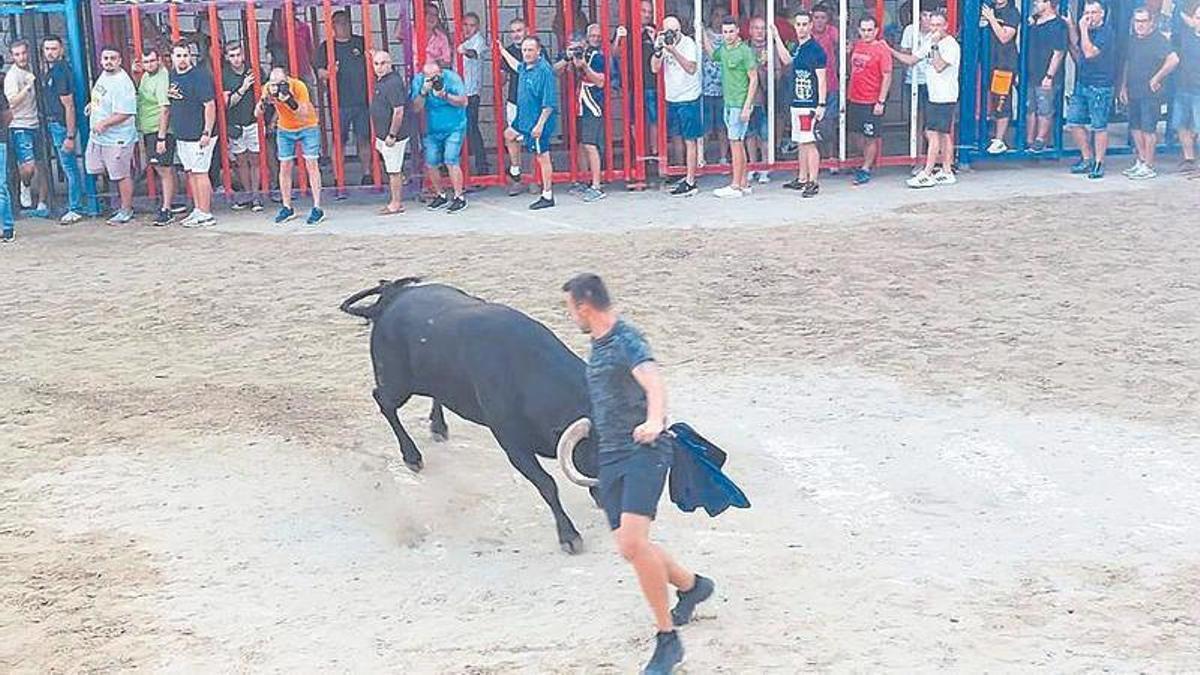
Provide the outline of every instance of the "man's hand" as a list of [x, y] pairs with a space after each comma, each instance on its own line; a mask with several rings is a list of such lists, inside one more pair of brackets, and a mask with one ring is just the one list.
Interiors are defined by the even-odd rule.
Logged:
[[160, 139], [155, 142], [155, 154], [160, 156], [166, 154], [166, 141]]
[[1161, 90], [1163, 85], [1162, 81], [1156, 78], [1152, 78], [1149, 83], [1150, 90], [1155, 93], [1157, 93]]
[[743, 107], [740, 113], [739, 118], [742, 122], [748, 123], [751, 117], [752, 112], [752, 108]]
[[995, 20], [995, 15], [994, 8], [985, 4], [981, 9], [981, 17], [986, 21], [990, 22]]
[[198, 142], [199, 148], [205, 148], [212, 142], [212, 138], [210, 133], [206, 133], [201, 136]]
[[818, 105], [815, 109], [814, 113], [814, 117], [815, 121], [819, 122], [823, 120], [826, 114], [826, 105]]
[[62, 145], [62, 151], [68, 153], [73, 153], [75, 148], [75, 140], [71, 138], [66, 138]]
[[385, 146], [391, 148], [396, 144], [397, 140], [394, 136], [390, 135], [384, 139]]
[[1086, 30], [1090, 30], [1092, 27], [1091, 17], [1088, 15], [1084, 15], [1079, 18], [1078, 24], [1081, 29]]
[[885, 108], [885, 103], [876, 103], [873, 107], [873, 114], [877, 116], [883, 116]]
[[1051, 90], [1053, 87], [1053, 79], [1047, 76], [1042, 79], [1041, 84], [1041, 89], [1046, 90]]
[[640, 444], [647, 445], [653, 444], [664, 431], [664, 426], [662, 421], [655, 421], [647, 420], [635, 428], [633, 432], [633, 437], [636, 442]]
[[239, 89], [240, 94], [243, 95], [252, 89], [254, 83], [254, 79], [252, 74], [248, 74], [244, 79]]
[[421, 96], [428, 96], [429, 92], [432, 91], [432, 83], [429, 79], [425, 79], [422, 86], [421, 91]]

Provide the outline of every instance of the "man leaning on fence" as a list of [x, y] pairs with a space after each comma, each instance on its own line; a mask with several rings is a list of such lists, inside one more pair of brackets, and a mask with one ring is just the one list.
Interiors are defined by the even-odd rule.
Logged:
[[36, 87], [37, 77], [30, 68], [30, 43], [22, 38], [12, 42], [9, 47], [13, 62], [4, 76], [4, 92], [11, 110], [10, 146], [19, 175], [20, 207], [28, 210], [27, 215], [39, 218], [49, 218], [48, 193], [46, 170], [39, 162], [41, 151], [41, 119], [39, 114]]

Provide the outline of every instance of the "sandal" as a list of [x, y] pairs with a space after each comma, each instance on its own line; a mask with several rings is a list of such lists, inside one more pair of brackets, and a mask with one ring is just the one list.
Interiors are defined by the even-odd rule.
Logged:
[[380, 208], [377, 212], [377, 214], [383, 216], [387, 216], [403, 214], [405, 211], [402, 205], [398, 210], [393, 210], [385, 206]]

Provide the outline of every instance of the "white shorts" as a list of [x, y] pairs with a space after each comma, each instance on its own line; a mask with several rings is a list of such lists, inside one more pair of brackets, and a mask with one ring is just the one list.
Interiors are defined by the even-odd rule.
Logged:
[[505, 108], [505, 112], [507, 125], [511, 127], [517, 116], [518, 109], [516, 104], [511, 102], [506, 102]]
[[376, 148], [382, 159], [385, 173], [392, 175], [398, 174], [402, 172], [407, 146], [409, 139], [405, 138], [396, 141], [393, 146], [388, 147], [383, 139], [376, 139]]
[[815, 132], [816, 126], [816, 110], [812, 108], [793, 108], [791, 109], [791, 140], [800, 144], [808, 144], [816, 142]]
[[209, 172], [216, 142], [215, 138], [211, 140], [205, 148], [201, 148], [198, 141], [185, 141], [181, 140], [177, 142], [177, 153], [180, 165], [185, 172], [200, 174], [205, 174]]
[[260, 146], [257, 123], [253, 123], [242, 127], [242, 134], [240, 138], [235, 139], [231, 137], [228, 140], [228, 145], [230, 156], [236, 156], [249, 152], [256, 153], [260, 153]]
[[106, 174], [110, 180], [124, 180], [132, 175], [132, 164], [136, 143], [130, 143], [112, 146], [103, 146], [93, 141], [88, 144], [85, 153], [85, 168], [87, 173], [95, 175]]

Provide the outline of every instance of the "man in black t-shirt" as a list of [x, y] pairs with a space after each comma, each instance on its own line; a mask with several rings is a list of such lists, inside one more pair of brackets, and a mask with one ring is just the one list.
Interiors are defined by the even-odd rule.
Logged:
[[1068, 48], [1068, 28], [1066, 23], [1058, 14], [1055, 0], [1033, 0], [1034, 15], [1030, 19], [1027, 48], [1028, 52], [1027, 71], [1030, 83], [1037, 85], [1026, 98], [1027, 119], [1037, 121], [1027, 124], [1027, 144], [1031, 152], [1040, 152], [1045, 149], [1056, 114], [1058, 103], [1062, 97], [1065, 56]]
[[94, 215], [90, 210], [85, 214], [84, 199], [84, 179], [79, 162], [79, 152], [80, 144], [74, 98], [74, 83], [71, 71], [64, 62], [64, 43], [58, 36], [49, 35], [42, 39], [44, 70], [41, 82], [40, 100], [47, 128], [66, 181], [68, 193], [68, 209], [59, 222], [65, 225], [73, 224], [83, 219], [85, 215]]
[[215, 220], [211, 212], [212, 184], [209, 175], [215, 145], [214, 141], [216, 114], [213, 79], [207, 70], [194, 66], [188, 42], [180, 40], [172, 46], [172, 65], [168, 95], [170, 100], [169, 117], [171, 131], [177, 139], [177, 156], [190, 184], [194, 207], [192, 213], [180, 223], [185, 227], [196, 227], [214, 224]]
[[331, 70], [336, 72], [341, 141], [345, 146], [352, 130], [356, 140], [358, 158], [362, 172], [361, 184], [365, 185], [370, 183], [371, 134], [367, 97], [366, 51], [363, 36], [351, 34], [349, 10], [341, 10], [333, 14], [334, 38], [333, 42], [334, 62], [332, 69], [328, 62], [328, 43], [323, 41], [318, 48], [314, 59], [319, 78], [328, 85]]
[[991, 154], [999, 154], [1007, 151], [1006, 137], [1012, 116], [1012, 95], [1018, 63], [1017, 40], [1018, 27], [1021, 21], [1020, 13], [1011, 0], [994, 0], [993, 5], [984, 4], [981, 9], [982, 24], [988, 29], [991, 70], [989, 80], [989, 116], [995, 124], [991, 142], [986, 151]]
[[394, 70], [390, 53], [381, 50], [373, 52], [372, 65], [377, 78], [370, 106], [370, 116], [375, 128], [375, 147], [381, 156], [383, 167], [389, 178], [390, 200], [380, 211], [380, 215], [393, 215], [404, 212], [402, 203], [404, 186], [403, 169], [405, 155], [411, 131], [411, 123], [407, 109], [409, 100], [407, 87], [402, 76]]
[[225, 96], [228, 145], [229, 153], [235, 163], [242, 190], [247, 194], [232, 205], [233, 210], [249, 208], [256, 212], [263, 211], [263, 204], [257, 191], [259, 184], [258, 169], [261, 146], [258, 126], [254, 114], [254, 77], [246, 62], [242, 46], [239, 42], [230, 42], [225, 45], [225, 62], [222, 68], [222, 86]]
[[1156, 30], [1154, 18], [1145, 6], [1135, 9], [1133, 16], [1134, 37], [1130, 43], [1119, 93], [1119, 100], [1128, 107], [1129, 126], [1135, 145], [1138, 161], [1122, 173], [1133, 181], [1153, 178], [1157, 175], [1154, 164], [1157, 141], [1157, 128], [1162, 107], [1162, 93], [1166, 77], [1178, 66], [1180, 59], [1165, 36]]

